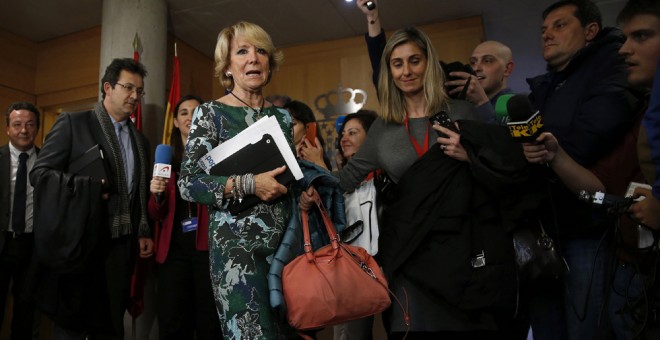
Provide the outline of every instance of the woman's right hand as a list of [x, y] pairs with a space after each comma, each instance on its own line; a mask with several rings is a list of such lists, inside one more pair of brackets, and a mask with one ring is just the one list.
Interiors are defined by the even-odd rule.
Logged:
[[154, 176], [151, 181], [150, 184], [150, 192], [154, 194], [159, 193], [163, 193], [165, 190], [170, 179], [162, 177]]
[[321, 167], [326, 168], [325, 163], [323, 159], [323, 150], [321, 146], [319, 138], [315, 138], [315, 145], [313, 145], [308, 141], [306, 136], [301, 143], [302, 145], [299, 151], [300, 158], [313, 163]]
[[259, 199], [263, 201], [268, 202], [277, 198], [287, 193], [288, 189], [277, 181], [275, 178], [276, 176], [285, 172], [286, 170], [286, 166], [282, 166], [273, 170], [255, 175], [254, 177], [255, 185], [255, 195], [259, 197]]
[[299, 204], [300, 209], [305, 211], [310, 209], [315, 203], [314, 197], [316, 192], [315, 188], [311, 185], [307, 190], [302, 192], [300, 197]]
[[544, 132], [537, 138], [536, 143], [523, 143], [523, 152], [528, 162], [536, 164], [552, 163], [558, 153], [559, 147], [558, 141], [554, 135], [549, 132]]

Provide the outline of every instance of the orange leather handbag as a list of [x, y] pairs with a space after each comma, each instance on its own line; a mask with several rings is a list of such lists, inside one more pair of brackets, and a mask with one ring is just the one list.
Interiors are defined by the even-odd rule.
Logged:
[[283, 294], [288, 309], [287, 318], [290, 325], [297, 329], [303, 330], [314, 329], [346, 322], [379, 313], [389, 307], [391, 303], [386, 280], [379, 266], [364, 248], [343, 244], [340, 240], [328, 214], [321, 202], [320, 197], [316, 193], [315, 200], [332, 243], [314, 251], [312, 250], [307, 211], [302, 211], [302, 220], [304, 240], [304, 253], [285, 266], [282, 275]]

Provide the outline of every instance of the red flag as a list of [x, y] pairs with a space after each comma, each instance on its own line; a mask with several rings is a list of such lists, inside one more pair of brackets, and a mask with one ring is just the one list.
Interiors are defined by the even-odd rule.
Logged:
[[[142, 98], [138, 96], [138, 101], [136, 111], [131, 115], [131, 119], [136, 126], [137, 130], [142, 132], [141, 103]], [[139, 62], [139, 53], [137, 49], [137, 47], [134, 51], [134, 60]], [[136, 38], [137, 40], [137, 35]]]
[[174, 47], [175, 51], [173, 62], [172, 81], [168, 100], [164, 123], [163, 132], [162, 144], [170, 144], [171, 132], [173, 124], [174, 114], [173, 110], [176, 104], [180, 98], [180, 86], [179, 63], [177, 53], [176, 42]]

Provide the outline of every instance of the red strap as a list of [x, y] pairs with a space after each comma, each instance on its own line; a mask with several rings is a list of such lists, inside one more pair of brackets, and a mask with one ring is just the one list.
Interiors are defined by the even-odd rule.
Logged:
[[[323, 205], [318, 192], [314, 191], [314, 195], [313, 198], [320, 213], [327, 232], [333, 248], [337, 254], [338, 253], [339, 245], [339, 238], [333, 224], [327, 211]], [[308, 221], [309, 220], [308, 211], [302, 209], [301, 217], [303, 230], [304, 248], [305, 255], [310, 262], [316, 261], [312, 247]]]
[[429, 147], [429, 128], [430, 124], [427, 120], [427, 124], [426, 131], [424, 141], [424, 147], [422, 148], [417, 141], [410, 133], [408, 120], [408, 116], [406, 113], [404, 120], [404, 124], [407, 132], [409, 136], [410, 140], [414, 147], [419, 157], [421, 157], [428, 151]]

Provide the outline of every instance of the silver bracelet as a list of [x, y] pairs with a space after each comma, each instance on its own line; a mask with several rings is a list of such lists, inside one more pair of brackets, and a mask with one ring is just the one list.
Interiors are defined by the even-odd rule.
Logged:
[[243, 182], [243, 190], [246, 195], [254, 195], [255, 193], [255, 187], [254, 174], [250, 173], [244, 175]]

